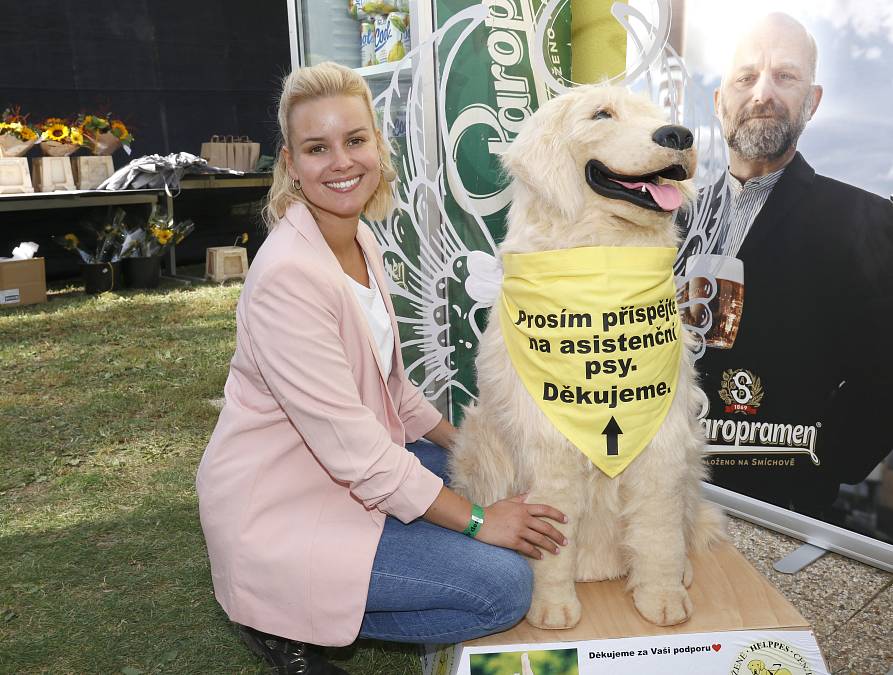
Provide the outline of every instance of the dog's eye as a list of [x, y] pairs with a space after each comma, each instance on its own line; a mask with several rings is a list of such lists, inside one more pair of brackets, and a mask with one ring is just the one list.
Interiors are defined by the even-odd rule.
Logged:
[[607, 110], [599, 110], [595, 112], [592, 118], [594, 120], [609, 119], [613, 118], [611, 112]]

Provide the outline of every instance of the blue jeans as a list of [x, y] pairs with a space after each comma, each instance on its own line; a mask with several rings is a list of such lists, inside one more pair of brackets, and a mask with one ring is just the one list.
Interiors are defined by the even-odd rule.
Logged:
[[[420, 519], [406, 524], [388, 515], [374, 561], [365, 613], [359, 637], [410, 643], [456, 643], [505, 630], [516, 624], [528, 611], [532, 594], [532, 572], [526, 560], [517, 552], [484, 543]], [[446, 474], [446, 450], [422, 440], [406, 447], [420, 458], [425, 467], [448, 481]]]

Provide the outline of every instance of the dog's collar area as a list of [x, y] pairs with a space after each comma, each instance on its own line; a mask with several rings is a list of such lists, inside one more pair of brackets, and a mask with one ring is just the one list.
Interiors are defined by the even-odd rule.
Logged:
[[[597, 160], [588, 160], [585, 170], [586, 181], [596, 193], [608, 198], [624, 200], [643, 208], [661, 212], [675, 210], [681, 203], [681, 195], [675, 186], [656, 183], [658, 177], [676, 181], [685, 180], [688, 176], [684, 168], [677, 164], [671, 165], [659, 171], [637, 176], [627, 176], [615, 173]], [[623, 184], [637, 184], [637, 187], [628, 187]]]

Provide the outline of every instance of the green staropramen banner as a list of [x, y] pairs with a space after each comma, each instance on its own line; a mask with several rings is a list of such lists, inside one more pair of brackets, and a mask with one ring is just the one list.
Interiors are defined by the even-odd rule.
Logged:
[[407, 376], [443, 411], [459, 422], [462, 408], [475, 397], [474, 356], [502, 277], [494, 254], [504, 234], [511, 193], [499, 159], [540, 104], [577, 80], [590, 81], [614, 76], [625, 64], [625, 36], [615, 15], [619, 4], [608, 0], [434, 0], [436, 30], [405, 57], [394, 72], [370, 79], [377, 113], [397, 171], [395, 211], [383, 222], [370, 223], [381, 244], [397, 314]]
[[[571, 7], [568, 1], [548, 19], [549, 26], [541, 45], [536, 40], [538, 13], [545, 4], [539, 0], [485, 0], [486, 19], [469, 34], [462, 34], [466, 26], [458, 25], [445, 34], [438, 45], [438, 73], [445, 119], [443, 158], [446, 215], [467, 250], [495, 253], [494, 247], [504, 237], [506, 216], [511, 197], [499, 158], [537, 107], [551, 95], [546, 83], [535, 77], [532, 61], [539, 54], [558, 77], [570, 78], [571, 54]], [[446, 284], [451, 369], [462, 387], [452, 387], [450, 405], [455, 422], [475, 391], [473, 364], [480, 332], [486, 324], [486, 310], [475, 311], [475, 301], [466, 294], [464, 283], [469, 272], [466, 259], [458, 259]], [[473, 0], [435, 0], [436, 20], [438, 29], [459, 12], [478, 3]]]

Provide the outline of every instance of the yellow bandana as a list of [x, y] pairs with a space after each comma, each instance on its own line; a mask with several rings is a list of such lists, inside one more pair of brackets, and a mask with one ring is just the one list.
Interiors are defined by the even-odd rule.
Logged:
[[681, 356], [681, 334], [672, 269], [677, 249], [649, 247], [588, 247], [535, 253], [503, 255], [504, 276], [499, 312], [502, 331], [512, 363], [529, 393], [558, 430], [611, 478], [622, 472], [653, 438], [669, 409], [675, 394]]

